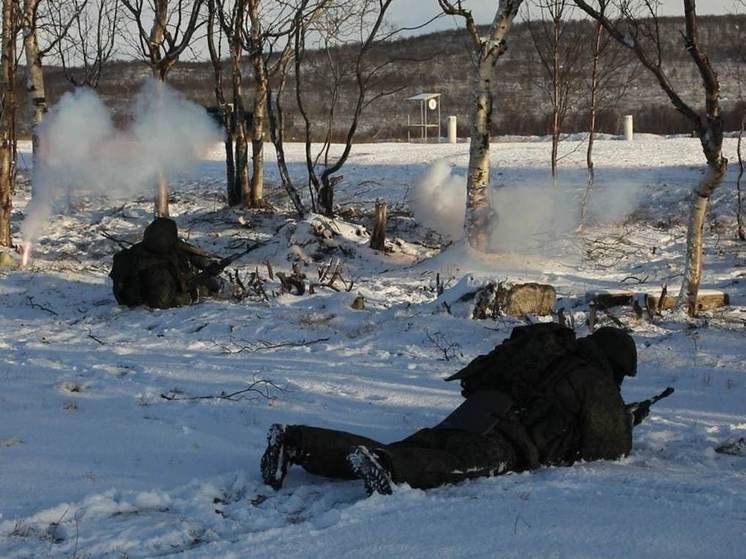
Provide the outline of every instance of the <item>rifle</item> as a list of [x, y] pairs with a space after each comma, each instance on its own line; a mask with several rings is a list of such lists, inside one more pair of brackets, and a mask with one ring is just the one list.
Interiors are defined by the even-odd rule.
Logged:
[[196, 276], [192, 280], [189, 284], [188, 291], [195, 289], [202, 285], [210, 278], [217, 276], [227, 267], [237, 260], [260, 246], [259, 243], [248, 248], [243, 251], [235, 253], [213, 262], [209, 265]]
[[638, 402], [635, 402], [625, 405], [625, 410], [632, 418], [633, 422], [633, 426], [637, 426], [649, 415], [651, 406], [674, 393], [674, 388], [668, 386], [665, 390], [649, 399]]

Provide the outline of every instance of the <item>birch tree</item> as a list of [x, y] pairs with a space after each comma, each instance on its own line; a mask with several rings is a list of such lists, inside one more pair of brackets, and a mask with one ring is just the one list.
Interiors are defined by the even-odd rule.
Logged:
[[662, 62], [661, 40], [657, 16], [657, 2], [653, 0], [641, 0], [645, 15], [649, 18], [646, 23], [632, 8], [637, 5], [623, 0], [616, 4], [622, 15], [621, 21], [612, 21], [594, 6], [584, 0], [574, 0], [576, 5], [601, 24], [608, 33], [620, 44], [634, 52], [641, 63], [655, 78], [678, 112], [688, 119], [699, 137], [707, 165], [707, 170], [692, 194], [688, 227], [685, 271], [680, 296], [680, 304], [685, 307], [690, 317], [697, 315], [697, 298], [703, 269], [703, 232], [708, 205], [711, 195], [721, 182], [726, 172], [727, 160], [722, 154], [723, 134], [723, 122], [720, 105], [720, 87], [718, 77], [709, 60], [700, 45], [697, 25], [696, 0], [683, 0], [685, 28], [682, 34], [684, 48], [688, 52], [702, 79], [705, 105], [703, 112], [698, 112], [680, 96], [672, 84]]
[[[303, 23], [298, 26], [294, 34], [295, 97], [305, 128], [305, 143], [306, 165], [314, 210], [318, 207], [327, 215], [334, 215], [334, 187], [343, 178], [337, 174], [345, 164], [350, 154], [362, 113], [377, 99], [401, 90], [404, 86], [387, 88], [384, 71], [390, 64], [390, 60], [375, 64], [370, 63], [371, 53], [396, 31], [383, 34], [384, 21], [393, 0], [337, 0], [323, 11], [324, 17], [314, 25]], [[313, 129], [303, 92], [304, 63], [309, 29], [320, 37], [321, 46], [330, 76], [327, 97], [326, 126], [321, 147], [314, 155], [312, 145]], [[342, 81], [349, 78], [355, 83], [355, 95], [350, 99], [352, 106], [344, 135], [344, 140], [341, 155], [331, 156], [331, 146], [334, 123], [339, 106]], [[340, 57], [349, 57], [346, 61]]]
[[462, 0], [437, 0], [444, 14], [462, 18], [471, 42], [472, 74], [471, 78], [473, 94], [471, 124], [471, 139], [467, 180], [467, 196], [465, 222], [465, 236], [470, 245], [477, 250], [484, 251], [488, 249], [488, 227], [494, 213], [489, 200], [488, 188], [490, 180], [490, 125], [493, 107], [494, 93], [493, 77], [495, 64], [507, 49], [506, 38], [511, 25], [522, 3], [522, 0], [500, 0], [495, 16], [486, 36], [480, 34], [471, 11], [464, 7]]
[[286, 160], [284, 147], [285, 115], [282, 99], [286, 89], [295, 51], [294, 46], [294, 38], [301, 26], [309, 26], [322, 16], [326, 8], [330, 5], [332, 0], [297, 0], [293, 7], [294, 12], [280, 32], [273, 33], [263, 56], [264, 73], [267, 77], [267, 113], [270, 137], [275, 149], [278, 168], [281, 181], [299, 217], [303, 217], [307, 211], [289, 172]]
[[[615, 105], [626, 93], [628, 85], [637, 73], [638, 65], [634, 62], [638, 59], [627, 49], [619, 45], [605, 30], [600, 22], [593, 20], [594, 28], [591, 57], [591, 70], [587, 82], [588, 104], [588, 142], [586, 148], [586, 162], [588, 176], [581, 202], [580, 219], [580, 231], [586, 223], [588, 205], [595, 178], [595, 168], [593, 152], [597, 130], [597, 115], [602, 108]], [[599, 0], [597, 5], [600, 14], [611, 17], [608, 12], [610, 0]]]
[[[206, 23], [199, 15], [205, 0], [179, 0], [175, 2], [168, 0], [121, 0], [135, 28], [135, 38], [131, 42], [139, 56], [150, 66], [152, 77], [160, 83], [165, 82], [170, 71], [190, 45], [196, 30]], [[156, 216], [165, 217], [169, 215], [168, 186], [165, 176], [159, 172], [155, 209]], [[148, 30], [148, 22], [152, 17], [152, 22]]]
[[251, 132], [252, 154], [252, 172], [248, 205], [255, 208], [264, 206], [264, 143], [265, 123], [268, 83], [268, 79], [263, 59], [266, 37], [260, 12], [260, 5], [262, 0], [247, 0], [248, 14], [250, 25], [248, 37], [248, 53], [254, 72], [254, 83], [253, 114]]
[[529, 20], [531, 3], [537, 8], [540, 16], [539, 20], [528, 21], [528, 29], [544, 75], [544, 87], [552, 109], [551, 124], [551, 153], [550, 160], [552, 177], [556, 177], [562, 127], [571, 105], [579, 99], [582, 85], [581, 74], [582, 52], [587, 49], [587, 39], [584, 26], [577, 21], [570, 20], [574, 6], [570, 5], [569, 0], [534, 0], [526, 6], [525, 14]]
[[[43, 12], [41, 8], [42, 0], [23, 0], [20, 23], [26, 64], [26, 89], [31, 113], [32, 131], [32, 147], [33, 169], [37, 168], [37, 161], [40, 145], [39, 128], [43, 122], [48, 106], [46, 95], [43, 60], [51, 52], [57, 48], [59, 44], [68, 33], [75, 19], [85, 7], [88, 0], [45, 0]], [[41, 30], [44, 36], [40, 37]]]
[[15, 83], [17, 22], [18, 10], [17, 0], [3, 0], [2, 23], [2, 44], [0, 53], [1, 59], [0, 65], [2, 73], [0, 87], [0, 94], [2, 98], [0, 105], [0, 247], [11, 247], [10, 223], [11, 225], [12, 197], [15, 185], [16, 151], [15, 116], [16, 108]]

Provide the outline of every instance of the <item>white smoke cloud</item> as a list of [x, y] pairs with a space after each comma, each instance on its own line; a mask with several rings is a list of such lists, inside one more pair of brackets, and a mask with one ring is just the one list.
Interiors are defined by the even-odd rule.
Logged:
[[[503, 186], [494, 186], [490, 191], [491, 202], [497, 216], [490, 225], [490, 247], [495, 251], [547, 256], [556, 255], [557, 247], [556, 241], [574, 237], [580, 223], [581, 203], [586, 186], [585, 172], [568, 173], [555, 184], [548, 176], [544, 179], [533, 178]], [[466, 198], [465, 177], [452, 174], [449, 166], [443, 161], [436, 161], [417, 182], [411, 192], [409, 202], [417, 221], [453, 239], [462, 238]], [[607, 183], [597, 179], [588, 201], [586, 223], [605, 224], [616, 222], [630, 214], [639, 204], [642, 185], [617, 180]]]
[[453, 240], [459, 240], [463, 235], [465, 207], [466, 203], [466, 177], [459, 175], [454, 175], [450, 166], [443, 160], [437, 160], [417, 181], [409, 193], [409, 204], [418, 223], [430, 228]]
[[116, 197], [154, 192], [156, 177], [159, 173], [172, 177], [189, 169], [202, 152], [221, 139], [221, 133], [205, 110], [165, 84], [149, 79], [134, 100], [131, 111], [132, 123], [126, 130], [115, 129], [109, 111], [96, 93], [88, 89], [79, 89], [65, 94], [49, 112], [39, 132], [41, 146], [33, 175], [32, 195], [21, 230], [24, 241], [33, 241], [39, 236], [50, 215], [55, 202], [61, 196], [83, 192]]
[[543, 254], [545, 248], [549, 249], [548, 242], [572, 233], [579, 223], [579, 211], [574, 193], [570, 189], [548, 184], [525, 183], [517, 185], [503, 186], [491, 190], [492, 205], [497, 215], [496, 221], [492, 223], [490, 243], [492, 249], [501, 252], [513, 252], [531, 254]]

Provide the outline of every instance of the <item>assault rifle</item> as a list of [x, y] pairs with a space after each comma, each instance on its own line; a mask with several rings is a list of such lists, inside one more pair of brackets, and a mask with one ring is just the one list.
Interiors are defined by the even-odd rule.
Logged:
[[651, 406], [674, 393], [674, 388], [668, 386], [665, 390], [649, 399], [638, 402], [634, 402], [626, 405], [625, 410], [633, 419], [633, 426], [637, 426], [649, 415]]
[[195, 289], [204, 284], [209, 279], [217, 276], [227, 267], [238, 259], [259, 247], [261, 245], [257, 244], [247, 248], [243, 251], [229, 255], [219, 260], [214, 261], [193, 278], [189, 285], [189, 290]]

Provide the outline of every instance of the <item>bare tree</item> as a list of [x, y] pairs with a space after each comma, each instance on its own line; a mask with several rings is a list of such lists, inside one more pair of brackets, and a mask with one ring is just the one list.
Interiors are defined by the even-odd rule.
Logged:
[[[166, 0], [120, 0], [126, 9], [133, 24], [136, 28], [136, 39], [131, 42], [138, 54], [150, 67], [153, 78], [162, 83], [166, 81], [168, 74], [180, 57], [190, 45], [195, 32], [206, 22], [200, 19], [200, 11], [205, 0], [178, 0], [174, 2]], [[168, 185], [164, 175], [159, 172], [155, 211], [157, 216], [169, 216], [168, 197]], [[152, 25], [147, 30], [147, 21], [152, 16]]]
[[[328, 216], [334, 213], [334, 187], [343, 178], [337, 175], [349, 157], [362, 113], [376, 100], [401, 90], [404, 86], [386, 87], [385, 70], [392, 64], [390, 59], [377, 64], [371, 64], [372, 52], [397, 32], [384, 33], [384, 22], [392, 0], [336, 0], [323, 11], [323, 17], [312, 26], [305, 24], [299, 25], [294, 36], [295, 86], [296, 102], [305, 126], [306, 164], [311, 190], [311, 199], [314, 210], [318, 207]], [[304, 65], [309, 28], [320, 37], [321, 49], [329, 73], [326, 100], [326, 126], [321, 147], [314, 156], [312, 145], [313, 129], [303, 93]], [[343, 147], [340, 155], [332, 158], [331, 151], [335, 121], [341, 100], [340, 95], [342, 83], [349, 78], [355, 85], [356, 95], [346, 100], [351, 104], [349, 122], [343, 135]]]
[[[587, 41], [585, 30], [580, 22], [571, 20], [573, 6], [569, 5], [568, 0], [533, 0], [533, 4], [538, 8], [540, 17], [537, 21], [528, 21], [528, 28], [545, 77], [546, 89], [552, 110], [551, 129], [552, 138], [551, 153], [551, 172], [554, 178], [557, 174], [558, 154], [562, 125], [573, 101], [577, 100], [581, 87], [580, 75], [583, 50], [587, 48]], [[530, 4], [526, 4], [526, 19], [530, 18]]]
[[[607, 106], [615, 105], [625, 94], [629, 83], [638, 67], [634, 63], [636, 57], [618, 44], [605, 30], [601, 23], [594, 20], [593, 48], [591, 58], [591, 69], [588, 81], [588, 140], [586, 152], [586, 163], [588, 171], [588, 178], [581, 202], [580, 219], [580, 229], [585, 225], [588, 205], [595, 177], [595, 169], [593, 155], [597, 124], [597, 116], [600, 109]], [[598, 0], [598, 10], [601, 15], [608, 16], [609, 0]]]
[[490, 180], [490, 162], [489, 158], [490, 136], [490, 125], [493, 106], [494, 88], [492, 81], [495, 65], [507, 48], [506, 37], [512, 23], [522, 3], [522, 0], [500, 0], [495, 16], [486, 37], [481, 37], [471, 11], [462, 6], [462, 0], [437, 0], [444, 14], [462, 17], [470, 38], [473, 68], [472, 77], [472, 89], [474, 97], [471, 121], [471, 140], [467, 181], [467, 198], [465, 222], [465, 231], [468, 242], [474, 249], [483, 250], [488, 249], [488, 225], [495, 212], [491, 207], [487, 190]]
[[676, 109], [687, 118], [698, 134], [707, 164], [707, 172], [701, 180], [693, 193], [688, 227], [686, 265], [680, 300], [690, 316], [697, 316], [697, 298], [702, 275], [703, 233], [706, 213], [710, 197], [722, 180], [727, 168], [727, 159], [722, 155], [723, 123], [720, 106], [720, 88], [718, 78], [708, 58], [701, 48], [699, 41], [695, 0], [683, 0], [685, 27], [683, 34], [684, 47], [694, 62], [702, 79], [705, 101], [705, 113], [699, 113], [681, 98], [674, 88], [663, 66], [656, 0], [641, 0], [649, 20], [643, 21], [633, 9], [636, 5], [626, 0], [620, 1], [617, 5], [623, 15], [623, 23], [612, 21], [584, 0], [574, 0], [578, 7], [604, 26], [607, 32], [622, 45], [632, 50], [646, 69], [653, 75]]
[[16, 47], [18, 8], [17, 0], [3, 0], [2, 25], [2, 37], [1, 60], [0, 65], [2, 69], [0, 92], [2, 99], [0, 106], [0, 246], [11, 247], [10, 227], [12, 206], [12, 197], [15, 186], [16, 148], [15, 118], [16, 108], [15, 83], [16, 59]]
[[50, 10], [53, 23], [52, 33], [58, 38], [56, 56], [69, 82], [76, 87], [88, 87], [96, 89], [108, 63], [117, 51], [116, 39], [121, 30], [121, 13], [119, 0], [56, 0], [50, 3]]
[[[293, 7], [294, 11], [283, 26], [275, 26], [277, 30], [269, 35], [268, 47], [263, 54], [264, 74], [267, 78], [267, 112], [270, 136], [275, 148], [277, 163], [281, 181], [296, 211], [301, 219], [307, 212], [298, 191], [290, 175], [286, 161], [284, 147], [284, 131], [285, 125], [282, 99], [287, 85], [289, 72], [295, 51], [294, 46], [294, 38], [301, 25], [313, 25], [316, 20], [323, 15], [325, 9], [331, 4], [333, 0], [297, 0]], [[276, 53], [279, 44], [282, 44], [282, 49]]]

